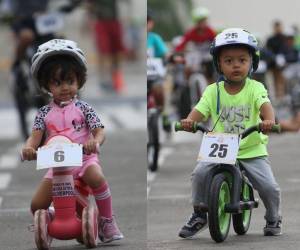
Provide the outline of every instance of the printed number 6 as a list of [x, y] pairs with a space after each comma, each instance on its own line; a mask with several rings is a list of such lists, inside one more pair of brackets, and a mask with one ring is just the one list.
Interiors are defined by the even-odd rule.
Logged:
[[54, 161], [57, 162], [63, 162], [65, 158], [64, 153], [64, 151], [56, 151], [54, 154]]

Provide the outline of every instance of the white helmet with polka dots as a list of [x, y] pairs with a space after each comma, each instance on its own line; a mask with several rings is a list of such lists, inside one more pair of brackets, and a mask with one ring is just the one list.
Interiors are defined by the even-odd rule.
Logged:
[[53, 39], [39, 46], [37, 51], [32, 58], [32, 61], [31, 72], [34, 78], [37, 79], [41, 66], [46, 59], [53, 56], [58, 55], [68, 55], [72, 57], [82, 66], [85, 71], [87, 70], [87, 64], [86, 59], [81, 49], [78, 47], [76, 42], [70, 40], [60, 39]]

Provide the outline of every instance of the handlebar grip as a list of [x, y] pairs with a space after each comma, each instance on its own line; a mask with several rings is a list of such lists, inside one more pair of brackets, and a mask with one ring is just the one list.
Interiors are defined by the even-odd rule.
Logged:
[[[182, 122], [175, 122], [175, 127], [174, 125], [175, 129], [175, 132], [180, 131], [185, 131], [181, 123]], [[198, 123], [196, 122], [194, 122], [192, 128], [192, 130], [190, 131], [186, 131], [189, 132], [193, 132], [193, 133], [197, 132], [198, 128]]]
[[175, 132], [180, 131], [184, 130], [183, 129], [183, 128], [180, 122], [175, 122], [174, 126]]
[[274, 126], [273, 124], [272, 131], [272, 132], [279, 133], [281, 133], [281, 128], [280, 124], [275, 124]]
[[[280, 124], [274, 124], [271, 129], [271, 132], [277, 133], [281, 133], [281, 128]], [[261, 132], [260, 124], [258, 124], [257, 131]]]

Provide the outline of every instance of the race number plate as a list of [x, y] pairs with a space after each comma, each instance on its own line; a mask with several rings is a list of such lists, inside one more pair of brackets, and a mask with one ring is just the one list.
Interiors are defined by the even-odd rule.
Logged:
[[206, 133], [203, 137], [198, 157], [198, 161], [217, 163], [235, 164], [238, 152], [239, 146], [239, 137], [237, 134], [215, 133]]
[[55, 33], [61, 29], [63, 28], [64, 23], [62, 15], [58, 13], [47, 13], [49, 14], [45, 14], [37, 16], [36, 19], [35, 23], [38, 34], [43, 35], [49, 34], [51, 33]]
[[38, 149], [37, 154], [37, 169], [41, 169], [59, 167], [78, 167], [82, 166], [82, 145], [74, 144], [51, 144]]

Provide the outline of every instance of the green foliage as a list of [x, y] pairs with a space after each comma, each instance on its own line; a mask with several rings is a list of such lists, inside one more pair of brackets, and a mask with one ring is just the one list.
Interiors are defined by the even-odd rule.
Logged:
[[147, 0], [147, 7], [153, 11], [155, 16], [155, 24], [154, 31], [161, 35], [164, 40], [171, 40], [174, 36], [183, 34], [185, 30], [182, 23], [178, 17], [177, 8], [178, 7], [177, 3], [179, 2], [184, 5], [186, 10], [190, 10], [192, 5], [191, 0]]

